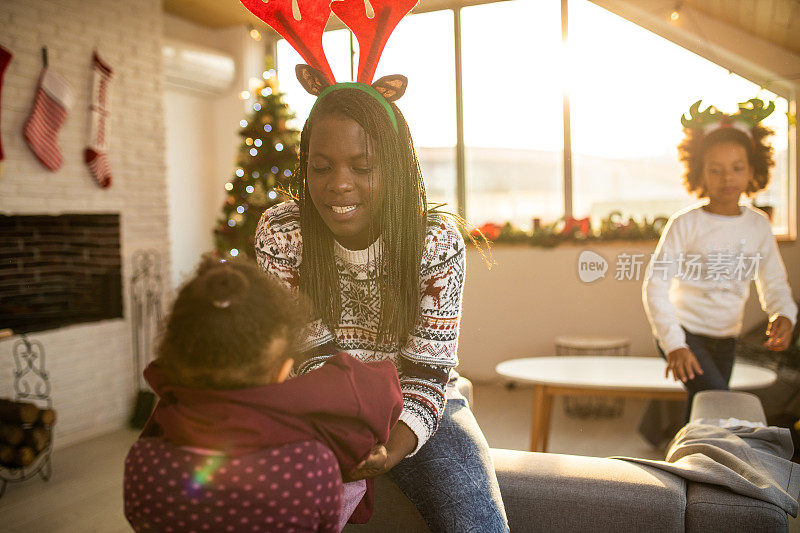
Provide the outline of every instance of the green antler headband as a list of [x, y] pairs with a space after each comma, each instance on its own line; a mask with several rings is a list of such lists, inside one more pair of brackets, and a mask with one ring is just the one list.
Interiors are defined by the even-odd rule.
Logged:
[[[245, 7], [285, 38], [306, 61], [309, 65], [297, 65], [296, 72], [298, 79], [306, 91], [321, 98], [334, 91], [344, 89], [358, 89], [376, 99], [386, 111], [395, 131], [398, 131], [397, 120], [389, 103], [401, 97], [405, 92], [408, 82], [407, 77], [399, 75], [385, 76], [371, 84], [379, 60], [388, 38], [399, 22], [416, 4], [418, 0], [240, 0]], [[349, 27], [358, 40], [360, 51], [357, 82], [337, 83], [326, 59], [322, 45], [322, 34], [332, 11]]]
[[699, 130], [705, 135], [722, 128], [730, 127], [740, 130], [752, 139], [753, 135], [752, 130], [775, 110], [775, 103], [770, 100], [766, 106], [760, 99], [755, 98], [738, 104], [739, 110], [731, 115], [720, 112], [713, 105], [700, 112], [701, 99], [690, 106], [689, 117], [682, 115], [681, 122], [684, 128], [695, 130]]

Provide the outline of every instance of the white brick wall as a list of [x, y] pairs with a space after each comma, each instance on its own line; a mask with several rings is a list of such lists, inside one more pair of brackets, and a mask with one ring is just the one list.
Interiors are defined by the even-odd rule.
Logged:
[[[0, 128], [6, 159], [0, 182], [0, 212], [7, 214], [35, 214], [120, 212], [121, 216], [125, 318], [63, 328], [31, 335], [44, 344], [58, 418], [55, 441], [57, 448], [124, 425], [130, 413], [134, 389], [128, 293], [131, 254], [144, 247], [158, 250], [164, 258], [163, 277], [169, 279], [169, 257], [161, 68], [162, 0], [1, 0], [0, 5], [0, 43], [15, 55], [4, 76]], [[67, 79], [75, 91], [75, 102], [60, 133], [59, 142], [65, 163], [57, 173], [46, 170], [31, 153], [22, 136], [22, 127], [31, 107], [40, 70], [42, 45], [48, 45], [51, 68]], [[88, 136], [92, 49], [114, 68], [109, 144], [109, 152], [114, 181], [110, 190], [97, 187], [82, 159]], [[11, 395], [13, 340], [0, 341], [0, 396]]]

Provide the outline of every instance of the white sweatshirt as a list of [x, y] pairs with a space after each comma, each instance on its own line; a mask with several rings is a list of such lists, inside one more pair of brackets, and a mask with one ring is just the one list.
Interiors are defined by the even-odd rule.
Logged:
[[676, 212], [668, 221], [649, 266], [642, 290], [643, 304], [653, 332], [665, 353], [687, 346], [682, 326], [692, 333], [713, 337], [737, 337], [741, 331], [745, 304], [749, 296], [750, 280], [755, 280], [762, 308], [770, 316], [783, 315], [796, 324], [797, 308], [787, 281], [787, 274], [768, 220], [761, 212], [743, 204], [740, 216], [726, 216], [707, 213], [700, 205]]

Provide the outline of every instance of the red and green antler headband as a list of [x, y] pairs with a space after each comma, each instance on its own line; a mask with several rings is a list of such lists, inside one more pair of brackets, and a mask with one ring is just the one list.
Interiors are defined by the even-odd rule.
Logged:
[[[374, 98], [385, 108], [396, 132], [398, 128], [396, 118], [388, 102], [396, 100], [404, 94], [408, 81], [406, 77], [401, 75], [385, 76], [371, 84], [381, 54], [390, 35], [400, 21], [416, 4], [418, 0], [240, 0], [244, 6], [286, 39], [308, 64], [296, 66], [296, 73], [299, 81], [306, 91], [321, 98], [333, 91], [350, 88], [365, 92]], [[332, 11], [350, 28], [356, 36], [360, 49], [357, 82], [336, 83], [322, 46], [322, 34]]]
[[698, 100], [690, 108], [688, 118], [682, 114], [681, 121], [684, 128], [699, 130], [706, 134], [721, 128], [732, 127], [746, 133], [752, 140], [753, 136], [752, 130], [758, 123], [769, 116], [775, 110], [775, 103], [770, 100], [766, 106], [761, 100], [754, 98], [738, 104], [739, 109], [737, 113], [730, 115], [721, 112], [711, 105], [703, 111], [699, 110], [702, 100]]

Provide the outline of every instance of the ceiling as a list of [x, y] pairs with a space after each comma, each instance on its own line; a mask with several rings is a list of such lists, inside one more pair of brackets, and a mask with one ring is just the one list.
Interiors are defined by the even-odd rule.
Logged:
[[680, 4], [688, 6], [711, 17], [733, 26], [749, 34], [760, 38], [794, 53], [800, 56], [800, 0], [683, 0]]
[[[195, 23], [213, 28], [219, 28], [236, 25], [251, 24], [260, 29], [267, 27], [262, 21], [253, 15], [237, 0], [163, 0], [163, 10], [170, 14], [190, 21]], [[466, 6], [485, 3], [499, 0], [421, 0], [412, 12], [416, 13], [449, 8], [456, 6]]]
[[[676, 0], [676, 6], [686, 6], [729, 24], [749, 34], [759, 37], [794, 53], [800, 56], [800, 0]], [[262, 29], [267, 26], [243, 7], [239, 0], [164, 0], [164, 11], [168, 13], [208, 27], [217, 28], [235, 25], [250, 24]], [[414, 12], [420, 12], [483, 3], [487, 0], [421, 0]]]

